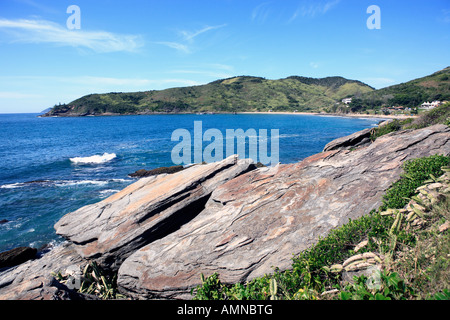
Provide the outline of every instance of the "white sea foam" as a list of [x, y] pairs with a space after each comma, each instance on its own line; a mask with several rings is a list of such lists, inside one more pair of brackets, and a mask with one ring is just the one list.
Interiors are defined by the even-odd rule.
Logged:
[[12, 184], [8, 184], [2, 185], [1, 184], [0, 189], [13, 189], [17, 188], [22, 187], [26, 184], [23, 183], [14, 183]]
[[102, 155], [96, 155], [88, 157], [80, 157], [70, 158], [70, 161], [77, 164], [99, 164], [107, 162], [112, 160], [117, 157], [115, 153], [105, 153]]
[[115, 179], [111, 179], [108, 181], [115, 182], [128, 182], [135, 181], [131, 179], [127, 179], [113, 178]]
[[300, 137], [300, 134], [282, 134], [278, 136], [280, 137], [278, 138], [287, 138]]
[[99, 192], [99, 196], [102, 198], [106, 198], [118, 192], [120, 192], [120, 190], [114, 189], [106, 189], [108, 190], [103, 190]]
[[107, 181], [91, 180], [78, 180], [80, 181], [72, 180], [68, 180], [66, 181], [61, 181], [55, 184], [55, 185], [59, 187], [72, 186], [87, 184], [100, 185], [105, 185], [109, 183]]

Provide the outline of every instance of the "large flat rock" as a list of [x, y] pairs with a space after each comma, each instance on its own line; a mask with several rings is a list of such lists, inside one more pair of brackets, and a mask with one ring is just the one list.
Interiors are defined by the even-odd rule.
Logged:
[[353, 151], [345, 150], [333, 150], [312, 156], [299, 163], [254, 170], [231, 180], [215, 189], [202, 212], [178, 230], [141, 248], [128, 257], [119, 268], [118, 283], [120, 290], [137, 298], [190, 298], [190, 289], [200, 284], [200, 274], [210, 275], [217, 271], [224, 283], [243, 282], [273, 272], [273, 266], [283, 270], [291, 267], [291, 257], [310, 247], [331, 230], [353, 219], [360, 217], [379, 207], [386, 189], [399, 178], [405, 160], [437, 154], [450, 155], [450, 128], [441, 124], [420, 130], [396, 132], [379, 138], [368, 146]]
[[141, 179], [121, 191], [98, 203], [86, 206], [65, 216], [55, 224], [56, 233], [72, 242], [76, 251], [85, 259], [94, 259], [103, 266], [114, 270], [131, 254], [145, 245], [166, 236], [194, 218], [203, 208], [212, 191], [225, 182], [255, 167], [250, 160], [238, 160], [236, 156], [232, 156], [222, 161], [209, 164], [192, 166], [180, 172], [172, 174], [163, 174]]

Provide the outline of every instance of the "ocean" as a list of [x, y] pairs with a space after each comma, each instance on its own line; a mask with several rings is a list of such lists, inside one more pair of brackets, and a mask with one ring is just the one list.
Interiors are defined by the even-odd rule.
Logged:
[[186, 129], [193, 134], [195, 121], [201, 121], [203, 130], [218, 129], [225, 135], [227, 129], [268, 129], [269, 135], [272, 129], [279, 129], [279, 162], [284, 163], [293, 163], [320, 152], [327, 143], [335, 139], [378, 124], [382, 119], [280, 114], [158, 115], [92, 117], [62, 118], [41, 118], [36, 114], [0, 114], [0, 252], [20, 246], [30, 246], [40, 250], [64, 241], [55, 232], [53, 226], [62, 216], [79, 208], [102, 200], [136, 181], [128, 175], [140, 169], [150, 169], [174, 165], [170, 154], [178, 142], [170, 140], [175, 129]]

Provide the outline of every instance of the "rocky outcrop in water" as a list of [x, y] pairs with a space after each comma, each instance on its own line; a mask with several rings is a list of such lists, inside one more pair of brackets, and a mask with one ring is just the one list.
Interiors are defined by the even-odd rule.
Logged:
[[49, 273], [86, 264], [88, 260], [95, 260], [105, 267], [118, 271], [118, 285], [121, 292], [136, 299], [163, 298], [191, 298], [190, 290], [201, 283], [200, 274], [209, 275], [218, 271], [222, 282], [243, 282], [273, 271], [273, 267], [290, 268], [292, 256], [310, 247], [331, 230], [380, 206], [385, 190], [400, 177], [402, 164], [407, 160], [437, 154], [450, 155], [450, 127], [442, 125], [436, 125], [421, 130], [396, 132], [380, 137], [374, 142], [353, 150], [345, 150], [349, 145], [312, 156], [298, 163], [256, 169], [246, 161], [230, 158], [218, 163], [191, 167], [173, 174], [164, 174], [141, 179], [115, 195], [96, 204], [87, 206], [65, 216], [55, 226], [57, 232], [68, 239], [69, 245], [54, 250], [40, 258], [0, 273], [0, 298], [41, 299], [59, 298], [72, 299], [81, 297], [54, 281]]
[[37, 253], [37, 249], [28, 247], [19, 247], [8, 251], [0, 253], [0, 269], [3, 268], [12, 267], [20, 264], [31, 259], [35, 258]]

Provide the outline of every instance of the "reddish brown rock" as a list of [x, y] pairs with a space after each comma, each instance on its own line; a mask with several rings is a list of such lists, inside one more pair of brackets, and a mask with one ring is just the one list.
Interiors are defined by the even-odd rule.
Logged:
[[163, 174], [141, 179], [121, 191], [98, 203], [84, 207], [63, 217], [55, 226], [57, 234], [61, 235], [73, 243], [78, 253], [85, 259], [94, 259], [105, 267], [116, 269], [129, 255], [143, 246], [167, 235], [176, 230], [183, 224], [188, 222], [203, 209], [206, 202], [214, 189], [229, 180], [255, 167], [250, 160], [237, 160], [237, 156], [232, 156], [220, 162], [193, 166], [179, 172], [171, 174]]
[[278, 267], [282, 270], [290, 267], [292, 257], [311, 246], [332, 229], [361, 216], [379, 207], [386, 189], [400, 177], [402, 163], [409, 159], [438, 154], [450, 155], [450, 128], [441, 124], [431, 127], [415, 131], [398, 132], [381, 137], [368, 146], [353, 151], [343, 150], [328, 151], [308, 158], [299, 163], [255, 170], [235, 178], [220, 186], [213, 192], [204, 210], [189, 223], [173, 233], [142, 248], [127, 258], [119, 269], [118, 284], [123, 291], [130, 293], [137, 298], [190, 298], [190, 290], [200, 284], [200, 274], [210, 275], [217, 271], [224, 283], [244, 282], [273, 271], [273, 267]]

